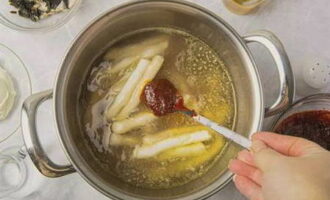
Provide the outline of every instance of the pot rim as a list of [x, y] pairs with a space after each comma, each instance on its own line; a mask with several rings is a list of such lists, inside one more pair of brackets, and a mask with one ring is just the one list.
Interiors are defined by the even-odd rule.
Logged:
[[[58, 112], [58, 105], [60, 100], [58, 93], [60, 93], [60, 89], [63, 84], [63, 81], [58, 81], [62, 78], [60, 75], [61, 73], [68, 54], [79, 39], [85, 32], [89, 30], [92, 25], [96, 23], [110, 13], [112, 13], [130, 6], [147, 3], [159, 3], [178, 4], [195, 9], [207, 15], [212, 19], [221, 24], [226, 32], [230, 35], [235, 45], [240, 47], [239, 50], [241, 55], [245, 61], [252, 69], [254, 73], [254, 79], [252, 80], [258, 89], [257, 98], [260, 105], [260, 112], [256, 112], [259, 116], [259, 122], [254, 124], [253, 130], [258, 131], [261, 129], [264, 118], [264, 105], [263, 92], [259, 73], [255, 62], [251, 52], [247, 45], [239, 34], [226, 22], [220, 17], [211, 11], [197, 4], [183, 0], [135, 0], [130, 2], [124, 3], [114, 7], [109, 10], [105, 11], [96, 17], [96, 18], [86, 25], [74, 39], [65, 54], [66, 56], [62, 59], [61, 66], [57, 72], [54, 90], [54, 100], [53, 102], [54, 116], [57, 129], [57, 136], [60, 142], [62, 148], [67, 158], [82, 178], [91, 186], [106, 196], [115, 199], [139, 199], [120, 192], [120, 191], [113, 190], [117, 193], [121, 193], [123, 197], [120, 197], [101, 188], [100, 185], [92, 181], [81, 168], [74, 159], [70, 158], [73, 156], [69, 153], [67, 144], [65, 142], [64, 134], [60, 134], [61, 131], [65, 133], [65, 128], [63, 128], [63, 117], [61, 112]], [[216, 181], [210, 185], [190, 195], [194, 195], [201, 193], [196, 199], [205, 199], [215, 194], [225, 187], [231, 180], [234, 174], [228, 170], [223, 173], [222, 176], [226, 176], [225, 181], [215, 186]], [[181, 197], [182, 200], [190, 200], [189, 196]], [[214, 186], [209, 191], [204, 191], [211, 186]], [[250, 139], [254, 132], [249, 135]]]

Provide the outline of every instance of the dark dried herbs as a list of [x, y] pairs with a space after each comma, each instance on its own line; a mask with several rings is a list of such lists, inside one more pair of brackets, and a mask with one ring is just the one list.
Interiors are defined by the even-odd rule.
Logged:
[[69, 4], [68, 0], [42, 0], [48, 5], [46, 6], [50, 9], [48, 10], [52, 9], [56, 9], [62, 1], [67, 9], [68, 7], [69, 9]]
[[[52, 14], [56, 13], [60, 11], [59, 8], [62, 2], [64, 6], [62, 6], [63, 8], [61, 9], [69, 9], [69, 0], [9, 0], [10, 5], [15, 6], [18, 10], [17, 12], [20, 16], [25, 17], [30, 19], [33, 21], [38, 21], [44, 17], [44, 16], [48, 16]], [[15, 11], [10, 12], [15, 14]]]

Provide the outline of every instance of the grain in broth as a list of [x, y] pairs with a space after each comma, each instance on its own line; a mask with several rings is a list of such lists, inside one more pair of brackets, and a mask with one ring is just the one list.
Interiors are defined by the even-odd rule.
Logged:
[[[217, 54], [207, 45], [199, 39], [185, 32], [167, 28], [148, 29], [126, 35], [112, 45], [102, 59], [97, 62], [89, 75], [83, 97], [84, 107], [82, 121], [89, 145], [100, 166], [126, 182], [138, 187], [157, 189], [174, 187], [185, 184], [204, 174], [220, 156], [227, 142], [223, 137], [200, 125], [189, 117], [179, 113], [174, 113], [163, 116], [149, 122], [138, 128], [129, 131], [123, 134], [115, 134], [112, 130], [113, 121], [105, 117], [107, 109], [115, 99], [118, 92], [111, 88], [120, 82], [124, 82], [137, 65], [137, 60], [123, 70], [113, 73], [108, 73], [111, 68], [124, 59], [126, 55], [135, 57], [134, 49], [140, 51], [138, 44], [154, 38], [165, 38], [168, 42], [168, 46], [164, 52], [160, 53], [164, 61], [155, 79], [166, 79], [175, 85], [181, 95], [188, 97], [185, 101], [187, 107], [206, 117], [220, 124], [230, 128], [234, 126], [235, 112], [235, 96], [232, 82], [224, 65]], [[212, 139], [167, 150], [151, 157], [137, 159], [132, 156], [135, 148], [143, 143], [143, 138], [170, 132], [173, 137], [180, 136], [190, 132], [196, 132], [205, 130], [211, 135]], [[151, 112], [141, 102], [132, 114]], [[124, 144], [119, 145], [110, 138], [114, 137]]]

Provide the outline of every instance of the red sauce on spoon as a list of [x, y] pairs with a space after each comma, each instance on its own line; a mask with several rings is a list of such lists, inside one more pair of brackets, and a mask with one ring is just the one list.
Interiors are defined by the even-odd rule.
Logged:
[[178, 111], [184, 111], [193, 112], [188, 109], [184, 106], [184, 102], [183, 98], [178, 92], [174, 85], [169, 81], [166, 79], [157, 79], [148, 83], [145, 87], [141, 96], [142, 101], [152, 110], [155, 115], [160, 116], [161, 116]]

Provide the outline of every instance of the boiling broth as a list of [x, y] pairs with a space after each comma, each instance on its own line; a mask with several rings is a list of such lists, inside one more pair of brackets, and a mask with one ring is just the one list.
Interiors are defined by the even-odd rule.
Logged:
[[[88, 144], [91, 148], [101, 167], [128, 183], [139, 187], [150, 188], [168, 188], [182, 185], [204, 174], [220, 156], [221, 152], [225, 148], [226, 141], [223, 137], [202, 126], [189, 117], [179, 113], [172, 113], [153, 120], [136, 129], [130, 130], [123, 134], [113, 133], [112, 128], [114, 120], [110, 120], [105, 117], [108, 106], [112, 104], [118, 93], [114, 88], [127, 80], [127, 75], [134, 71], [136, 62], [123, 70], [111, 74], [107, 72], [125, 58], [123, 54], [135, 57], [135, 53], [130, 53], [127, 49], [138, 52], [140, 50], [138, 44], [151, 38], [156, 41], [160, 38], [166, 38], [169, 47], [161, 54], [165, 61], [154, 79], [166, 79], [173, 83], [178, 90], [185, 98], [185, 106], [214, 121], [233, 129], [235, 117], [235, 95], [233, 85], [229, 75], [219, 56], [207, 45], [199, 39], [185, 32], [167, 28], [155, 28], [144, 30], [126, 35], [112, 45], [102, 59], [96, 62], [88, 78], [86, 87], [83, 91], [81, 102], [83, 101], [82, 120]], [[213, 139], [188, 145], [184, 147], [176, 147], [162, 152], [151, 157], [137, 159], [132, 156], [136, 147], [142, 144], [145, 137], [151, 137], [169, 132], [175, 137], [198, 131], [208, 131]], [[151, 112], [146, 106], [140, 103], [133, 114]], [[117, 139], [122, 145], [116, 144]]]

